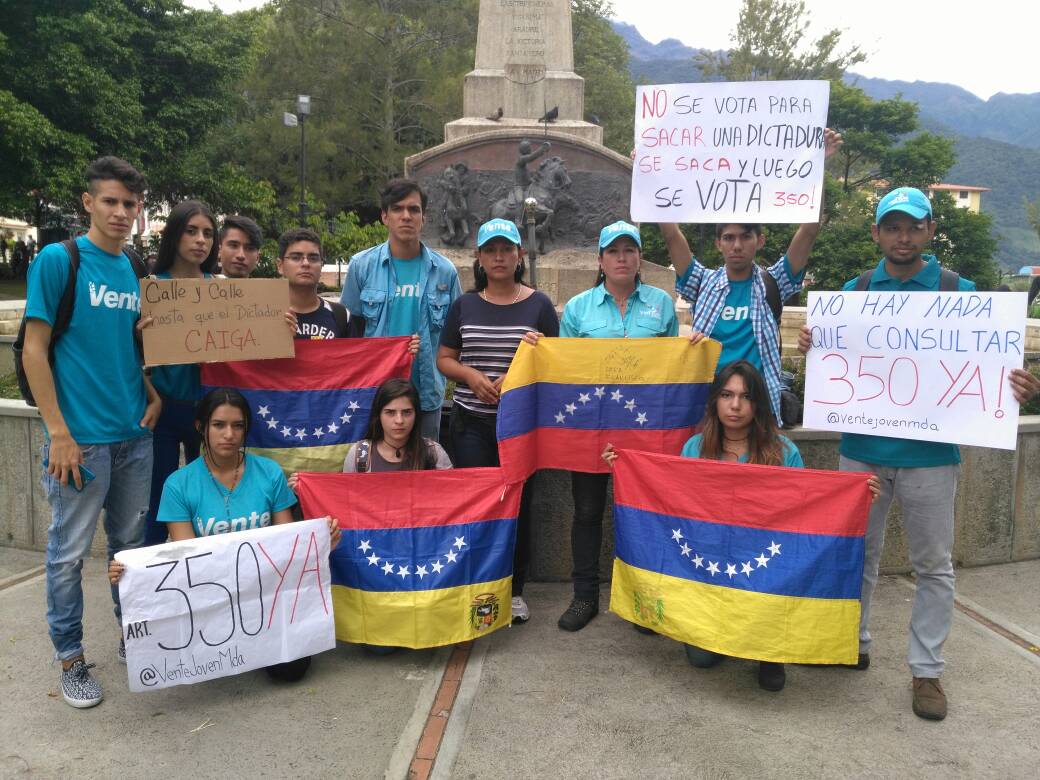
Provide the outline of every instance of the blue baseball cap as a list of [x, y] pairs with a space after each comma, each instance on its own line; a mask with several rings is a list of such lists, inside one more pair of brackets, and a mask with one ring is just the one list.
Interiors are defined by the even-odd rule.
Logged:
[[876, 212], [876, 224], [880, 224], [883, 217], [893, 211], [903, 212], [918, 220], [924, 219], [926, 217], [931, 218], [932, 214], [931, 202], [927, 196], [916, 188], [901, 187], [891, 191], [882, 198], [878, 204]]
[[600, 233], [599, 240], [599, 249], [601, 250], [605, 248], [622, 236], [626, 236], [634, 240], [638, 247], [642, 248], [640, 233], [639, 229], [635, 226], [624, 221], [618, 221], [603, 228]]
[[502, 237], [507, 239], [518, 246], [521, 246], [521, 238], [516, 224], [509, 220], [496, 218], [482, 224], [478, 230], [477, 241], [477, 247], [479, 248], [492, 239], [498, 237]]

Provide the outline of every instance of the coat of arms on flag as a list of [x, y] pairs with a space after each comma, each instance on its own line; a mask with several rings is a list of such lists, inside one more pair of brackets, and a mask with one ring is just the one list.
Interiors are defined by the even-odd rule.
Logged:
[[364, 438], [376, 389], [389, 378], [409, 378], [412, 358], [408, 353], [408, 337], [395, 338], [308, 340], [297, 341], [295, 358], [204, 364], [201, 368], [203, 391], [225, 386], [237, 389], [248, 399], [253, 414], [246, 443], [248, 451], [275, 459], [285, 471], [341, 471], [344, 459], [352, 444]]
[[722, 345], [709, 339], [692, 346], [687, 338], [665, 337], [638, 339], [587, 339], [541, 338], [536, 346], [521, 342], [504, 382], [497, 418], [497, 430], [501, 462], [510, 479], [524, 479], [537, 469], [552, 468], [601, 473], [609, 469], [599, 457], [606, 443], [650, 452], [678, 452], [699, 425]]
[[865, 474], [728, 463], [620, 450], [614, 465], [615, 549], [610, 609], [624, 618], [683, 642], [726, 655], [781, 663], [856, 663], [865, 532], [871, 497]]
[[332, 588], [337, 638], [349, 642], [413, 648], [433, 647], [478, 638], [510, 624], [513, 553], [521, 484], [504, 485], [500, 468], [348, 474], [300, 474], [297, 491], [305, 517], [333, 516], [338, 519], [343, 538], [331, 555]]

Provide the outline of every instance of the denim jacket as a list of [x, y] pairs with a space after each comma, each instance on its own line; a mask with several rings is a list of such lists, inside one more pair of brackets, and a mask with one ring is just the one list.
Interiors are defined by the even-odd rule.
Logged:
[[[446, 378], [436, 369], [436, 353], [447, 313], [452, 303], [461, 293], [457, 270], [447, 258], [429, 249], [423, 243], [419, 260], [421, 267], [419, 283], [421, 294], [419, 309], [419, 333], [421, 340], [419, 353], [416, 357], [419, 396], [423, 411], [440, 410], [444, 395]], [[365, 318], [365, 337], [388, 336], [391, 303], [397, 286], [388, 241], [356, 254], [351, 260], [340, 301], [352, 315]]]

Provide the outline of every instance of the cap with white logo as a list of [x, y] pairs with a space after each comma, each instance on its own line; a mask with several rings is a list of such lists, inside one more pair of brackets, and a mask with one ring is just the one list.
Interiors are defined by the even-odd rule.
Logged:
[[600, 233], [599, 240], [599, 249], [602, 250], [619, 238], [624, 236], [632, 239], [641, 250], [641, 239], [639, 229], [635, 226], [624, 221], [618, 221], [603, 228]]
[[883, 217], [893, 211], [903, 212], [918, 220], [932, 217], [931, 203], [927, 196], [918, 189], [907, 187], [902, 187], [893, 190], [884, 196], [878, 204], [876, 212], [876, 224], [880, 224]]

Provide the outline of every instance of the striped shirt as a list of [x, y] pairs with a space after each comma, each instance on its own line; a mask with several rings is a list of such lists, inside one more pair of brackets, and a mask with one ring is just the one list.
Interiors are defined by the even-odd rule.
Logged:
[[[492, 382], [505, 374], [524, 334], [536, 331], [555, 338], [559, 332], [558, 318], [552, 303], [544, 293], [536, 291], [526, 299], [513, 304], [503, 305], [488, 303], [476, 293], [467, 293], [458, 298], [449, 310], [441, 337], [441, 346], [460, 351], [459, 360], [463, 365], [477, 369]], [[464, 382], [455, 387], [454, 400], [460, 407], [477, 414], [492, 415], [497, 414], [497, 405], [484, 403]]]

